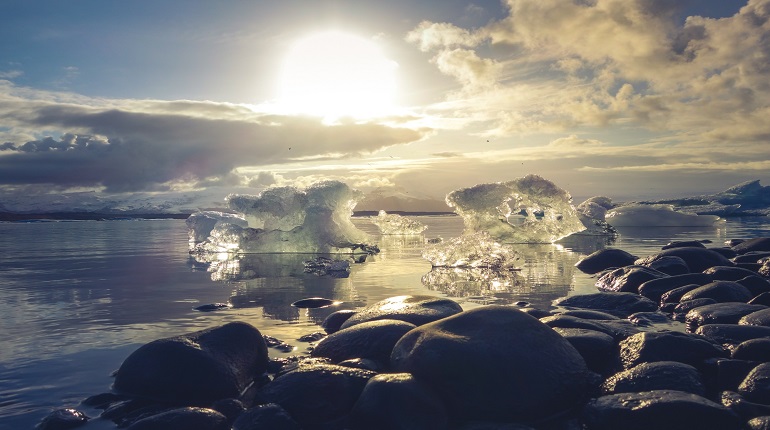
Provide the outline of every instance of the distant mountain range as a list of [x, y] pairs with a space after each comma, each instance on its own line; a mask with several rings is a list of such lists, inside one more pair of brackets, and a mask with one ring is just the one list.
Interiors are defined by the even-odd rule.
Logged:
[[[197, 192], [174, 192], [152, 193], [145, 192], [125, 194], [106, 194], [94, 192], [78, 192], [54, 194], [42, 194], [33, 196], [4, 193], [0, 192], [0, 220], [17, 220], [34, 218], [51, 219], [97, 219], [126, 217], [145, 218], [155, 217], [162, 218], [184, 218], [190, 214], [200, 210], [212, 210], [227, 211], [225, 197], [230, 193], [249, 194], [257, 194], [257, 190], [250, 188], [219, 187]], [[383, 210], [390, 212], [452, 212], [445, 202], [425, 196], [415, 196], [406, 191], [389, 188], [379, 188], [365, 195], [355, 208], [356, 212], [376, 212]]]

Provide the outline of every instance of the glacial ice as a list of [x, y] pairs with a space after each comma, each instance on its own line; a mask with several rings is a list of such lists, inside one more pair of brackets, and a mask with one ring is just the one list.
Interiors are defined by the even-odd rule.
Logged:
[[214, 211], [202, 211], [191, 214], [185, 221], [188, 228], [189, 243], [192, 250], [196, 244], [206, 241], [215, 227], [220, 223], [224, 223], [236, 225], [242, 227], [246, 227], [247, 223], [245, 219], [238, 215]]
[[422, 251], [422, 257], [431, 262], [433, 267], [474, 268], [486, 268], [498, 270], [514, 269], [514, 263], [518, 258], [516, 251], [511, 246], [497, 243], [484, 231], [472, 233], [467, 233], [455, 238], [429, 245]]
[[[246, 225], [241, 221], [230, 222], [221, 218], [209, 232], [207, 239], [195, 245], [194, 252], [263, 253], [374, 253], [379, 251], [367, 234], [354, 226], [350, 218], [361, 193], [338, 181], [321, 181], [303, 189], [291, 186], [275, 187], [268, 188], [258, 195], [229, 195], [226, 200], [230, 209], [239, 213], [238, 218], [245, 220]], [[199, 223], [194, 221], [188, 224], [197, 238], [203, 235], [207, 227], [198, 227]]]
[[481, 184], [453, 191], [446, 196], [446, 201], [464, 221], [466, 232], [487, 232], [493, 240], [511, 243], [551, 243], [569, 235], [586, 229], [572, 205], [570, 195], [550, 181], [536, 175], [528, 175], [506, 182]]
[[383, 235], [420, 235], [429, 227], [417, 221], [407, 217], [396, 214], [388, 214], [385, 210], [380, 210], [377, 216], [370, 217], [370, 221], [377, 226]]
[[608, 209], [612, 208], [612, 203], [610, 198], [601, 196], [597, 196], [588, 199], [577, 206], [576, 211], [586, 230], [577, 234], [590, 235], [608, 235], [613, 236], [618, 234], [615, 228], [606, 222], [606, 214]]
[[609, 211], [606, 216], [606, 221], [615, 227], [638, 227], [642, 226], [651, 227], [679, 227], [683, 226], [692, 227], [697, 227], [712, 226], [721, 219], [715, 215], [698, 215], [676, 211], [672, 205], [662, 204], [628, 204], [616, 207]]

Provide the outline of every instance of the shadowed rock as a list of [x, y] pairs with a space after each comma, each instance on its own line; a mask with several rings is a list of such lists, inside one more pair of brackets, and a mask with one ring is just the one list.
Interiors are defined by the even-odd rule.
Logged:
[[420, 325], [441, 319], [462, 312], [462, 307], [456, 302], [449, 299], [431, 296], [399, 296], [388, 298], [365, 307], [357, 312], [345, 321], [340, 327], [344, 329], [363, 322], [385, 319], [391, 319], [405, 321], [416, 325]]
[[597, 288], [601, 291], [610, 292], [625, 292], [638, 293], [639, 286], [648, 281], [669, 276], [647, 267], [637, 266], [627, 266], [606, 273], [599, 278], [596, 283]]
[[694, 289], [686, 293], [681, 297], [681, 301], [691, 300], [701, 298], [711, 298], [718, 302], [741, 302], [745, 303], [753, 298], [751, 292], [743, 286], [735, 282], [725, 281], [715, 281]]
[[685, 320], [687, 324], [688, 330], [693, 331], [699, 326], [707, 324], [736, 324], [745, 316], [767, 308], [761, 305], [752, 305], [744, 303], [732, 302], [709, 304], [697, 307], [689, 311], [686, 315]]
[[597, 251], [583, 258], [575, 264], [575, 267], [587, 274], [594, 274], [610, 268], [618, 268], [633, 264], [637, 257], [623, 250], [611, 248], [606, 248]]
[[697, 368], [706, 360], [714, 358], [726, 358], [730, 355], [720, 346], [710, 342], [702, 337], [686, 333], [672, 332], [640, 332], [619, 343], [621, 360], [625, 370], [646, 362], [667, 361], [675, 361], [691, 365]]
[[229, 430], [230, 427], [225, 416], [218, 412], [212, 409], [191, 407], [185, 407], [168, 411], [155, 415], [150, 416], [137, 421], [129, 426], [127, 430]]
[[638, 293], [654, 301], [658, 302], [665, 293], [680, 287], [693, 284], [700, 285], [704, 285], [713, 281], [710, 275], [701, 273], [686, 274], [664, 277], [650, 280], [641, 284], [638, 289]]
[[444, 399], [450, 411], [460, 419], [479, 419], [527, 422], [536, 421], [576, 406], [583, 399], [589, 384], [589, 372], [583, 359], [578, 352], [567, 340], [535, 318], [510, 307], [500, 306], [487, 306], [467, 311], [417, 328], [405, 335], [395, 346], [391, 359], [392, 367], [397, 371], [410, 373], [433, 388]]
[[570, 296], [558, 299], [554, 303], [555, 306], [559, 306], [567, 308], [578, 308], [602, 311], [620, 317], [625, 318], [634, 313], [638, 312], [655, 311], [658, 307], [657, 303], [650, 300], [637, 294], [629, 293], [599, 292], [599, 293]]
[[702, 396], [705, 396], [705, 388], [700, 373], [693, 367], [683, 363], [671, 361], [658, 361], [660, 362], [644, 363], [613, 375], [606, 379], [602, 386], [602, 393], [607, 394], [612, 394], [660, 390], [679, 390]]
[[407, 322], [395, 320], [375, 320], [355, 325], [336, 332], [319, 341], [311, 353], [311, 357], [329, 357], [333, 363], [338, 363], [344, 360], [355, 358], [368, 358], [385, 365], [389, 363], [393, 347], [401, 337], [416, 326]]
[[714, 266], [734, 266], [734, 263], [721, 254], [712, 250], [698, 247], [682, 247], [669, 249], [636, 261], [635, 264], [640, 265], [647, 265], [662, 257], [669, 256], [675, 256], [684, 260], [692, 272], [702, 272], [707, 269]]
[[707, 324], [699, 327], [694, 333], [704, 336], [719, 344], [738, 344], [748, 340], [765, 337], [770, 337], [770, 327], [745, 325], [723, 324]]

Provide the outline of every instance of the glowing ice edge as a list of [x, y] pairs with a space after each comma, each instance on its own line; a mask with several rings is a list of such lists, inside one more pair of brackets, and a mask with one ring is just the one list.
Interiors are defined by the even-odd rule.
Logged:
[[377, 216], [370, 217], [370, 221], [377, 226], [383, 235], [420, 235], [429, 227], [413, 219], [396, 214], [388, 214], [385, 210], [380, 210]]
[[[354, 226], [351, 220], [352, 211], [363, 194], [338, 181], [322, 181], [303, 189], [291, 186], [268, 188], [258, 195], [248, 195], [230, 194], [226, 199], [229, 208], [239, 214], [234, 216], [222, 213], [215, 215], [209, 212], [204, 215], [193, 214], [196, 218], [187, 221], [191, 239], [207, 238], [191, 246], [191, 252], [267, 253], [374, 253], [378, 250], [367, 234]], [[211, 228], [211, 221], [197, 218], [216, 218], [220, 217]]]

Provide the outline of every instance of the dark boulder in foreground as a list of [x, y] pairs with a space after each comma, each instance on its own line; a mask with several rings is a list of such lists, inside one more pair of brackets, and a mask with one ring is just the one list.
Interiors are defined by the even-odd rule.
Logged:
[[680, 332], [641, 332], [630, 337], [620, 343], [620, 356], [624, 368], [628, 369], [646, 362], [665, 361], [675, 361], [691, 365], [697, 368], [707, 360], [715, 358], [729, 358], [728, 352], [721, 347], [699, 336]]
[[746, 377], [738, 388], [738, 392], [750, 401], [765, 405], [770, 405], [770, 363], [762, 363], [754, 368]]
[[398, 429], [443, 430], [448, 428], [448, 414], [445, 406], [436, 394], [426, 385], [417, 380], [411, 375], [407, 373], [377, 375], [369, 380], [350, 414], [349, 429], [354, 430], [385, 430]]
[[388, 365], [393, 347], [401, 337], [416, 326], [413, 324], [397, 320], [375, 320], [355, 325], [336, 332], [319, 341], [311, 353], [311, 357], [328, 357], [334, 364], [345, 360], [356, 358], [367, 358], [383, 365]]
[[180, 336], [156, 340], [142, 346], [127, 357], [115, 375], [114, 388], [117, 392], [173, 404], [190, 405], [206, 405], [219, 399], [237, 397], [253, 380], [267, 369], [268, 363], [267, 347], [261, 333], [248, 323], [234, 322], [217, 327]]
[[611, 248], [605, 248], [597, 251], [583, 258], [575, 264], [575, 267], [587, 274], [594, 274], [610, 268], [618, 268], [633, 264], [637, 257], [623, 250]]
[[708, 338], [717, 343], [724, 344], [739, 344], [748, 340], [766, 337], [770, 337], [770, 327], [746, 325], [722, 324], [709, 324], [698, 327], [695, 333]]
[[740, 420], [733, 412], [724, 406], [697, 395], [676, 390], [658, 390], [636, 393], [624, 393], [600, 397], [589, 402], [582, 413], [587, 430], [680, 430], [687, 429], [710, 430], [740, 430]]
[[259, 396], [267, 402], [277, 404], [287, 411], [291, 417], [304, 427], [316, 426], [344, 418], [352, 408], [363, 390], [368, 380], [377, 374], [371, 371], [328, 364], [317, 364], [305, 365], [301, 364], [297, 369], [281, 375], [259, 390]]
[[648, 281], [661, 278], [668, 277], [668, 275], [653, 269], [641, 266], [627, 266], [607, 272], [600, 276], [596, 283], [597, 288], [601, 291], [610, 292], [623, 292], [638, 293], [639, 286]]
[[770, 362], [770, 338], [759, 338], [757, 339], [753, 339], [740, 343], [732, 352], [732, 358], [736, 359], [763, 362]]
[[367, 306], [357, 312], [345, 321], [340, 327], [344, 329], [364, 322], [385, 319], [391, 319], [405, 321], [416, 325], [420, 325], [441, 319], [461, 312], [462, 308], [457, 302], [444, 298], [424, 295], [409, 295], [392, 297]]
[[89, 419], [84, 413], [72, 408], [61, 409], [55, 410], [49, 414], [40, 422], [36, 428], [38, 430], [64, 430], [77, 428], [87, 423]]
[[613, 292], [602, 292], [598, 293], [570, 296], [558, 299], [554, 303], [554, 305], [566, 308], [574, 308], [595, 310], [604, 312], [624, 318], [634, 313], [641, 312], [656, 311], [658, 308], [658, 304], [650, 300], [635, 293]]
[[230, 427], [225, 416], [214, 410], [205, 408], [185, 407], [171, 410], [144, 418], [137, 421], [129, 426], [127, 430], [229, 430]]
[[744, 303], [732, 302], [726, 302], [724, 303], [715, 303], [697, 307], [687, 312], [685, 319], [687, 324], [688, 330], [693, 331], [699, 326], [707, 324], [736, 324], [745, 316], [768, 308], [762, 305], [753, 305]]
[[443, 398], [452, 414], [460, 419], [477, 419], [534, 422], [575, 407], [586, 397], [589, 385], [589, 372], [583, 359], [578, 352], [567, 340], [532, 316], [507, 306], [488, 306], [467, 311], [417, 328], [405, 335], [394, 347], [390, 365], [397, 371], [410, 373], [433, 388]]
[[637, 260], [634, 264], [643, 265], [648, 265], [657, 260], [663, 257], [670, 256], [678, 257], [685, 261], [691, 272], [702, 272], [711, 267], [718, 266], [734, 266], [735, 264], [721, 254], [712, 250], [699, 247], [680, 247], [664, 250], [656, 254]]
[[741, 302], [745, 303], [753, 298], [751, 292], [744, 286], [735, 282], [727, 281], [716, 281], [701, 286], [686, 293], [681, 297], [681, 301], [691, 300], [701, 298], [711, 298], [718, 302]]
[[293, 430], [302, 430], [299, 424], [291, 418], [285, 410], [275, 403], [267, 403], [269, 404], [259, 405], [246, 411], [237, 418], [233, 424], [231, 430], [249, 430], [270, 429]]
[[645, 282], [640, 285], [638, 289], [640, 294], [654, 301], [659, 302], [664, 294], [670, 291], [683, 286], [695, 284], [702, 285], [712, 282], [711, 276], [703, 273], [692, 273], [688, 274], [677, 275], [654, 279]]
[[770, 237], [758, 237], [760, 238], [755, 238], [744, 241], [732, 247], [732, 250], [739, 254], [745, 254], [749, 252], [757, 252], [770, 251]]

